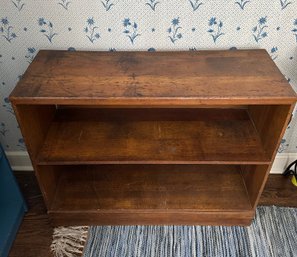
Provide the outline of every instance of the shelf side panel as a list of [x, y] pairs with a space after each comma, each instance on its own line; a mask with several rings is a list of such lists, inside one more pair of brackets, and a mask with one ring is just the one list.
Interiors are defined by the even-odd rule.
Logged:
[[46, 204], [49, 209], [50, 203], [53, 199], [55, 191], [55, 185], [58, 179], [57, 175], [55, 171], [50, 171], [50, 168], [43, 168], [48, 171], [41, 173], [36, 163], [36, 157], [38, 154], [42, 145], [43, 145], [47, 132], [55, 115], [56, 108], [55, 105], [33, 105], [13, 105], [14, 110], [26, 145], [38, 182]]
[[245, 186], [248, 193], [251, 204], [255, 209], [265, 185], [267, 177], [269, 173], [269, 165], [242, 165], [241, 167], [242, 171], [242, 175], [244, 180]]
[[293, 111], [294, 105], [253, 105], [248, 107], [249, 114], [259, 134], [264, 148], [267, 153], [272, 161], [273, 161], [275, 155], [281, 139], [289, 122], [292, 111]]
[[260, 197], [263, 191], [271, 168], [276, 154], [281, 140], [284, 135], [286, 129], [290, 120], [293, 109], [295, 104], [290, 105], [279, 105], [257, 106], [249, 106], [248, 108], [249, 114], [259, 134], [264, 148], [271, 160], [271, 163], [268, 165], [256, 166], [242, 166], [242, 172], [250, 199], [253, 208], [256, 208]]
[[14, 110], [22, 133], [24, 140], [32, 162], [34, 163], [35, 158], [44, 142], [45, 137], [53, 119], [54, 118], [56, 109], [54, 105], [36, 105], [13, 105]]

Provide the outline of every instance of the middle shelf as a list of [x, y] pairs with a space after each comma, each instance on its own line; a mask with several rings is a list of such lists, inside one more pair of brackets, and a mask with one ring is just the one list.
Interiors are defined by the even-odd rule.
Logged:
[[162, 109], [120, 109], [108, 108], [104, 109], [90, 108], [57, 108], [55, 117], [49, 127], [45, 141], [39, 153], [37, 160], [39, 165], [78, 164], [204, 164], [213, 164], [217, 163], [226, 164], [268, 164], [270, 160], [263, 147], [258, 133], [245, 108], [222, 108], [172, 109], [168, 108]]

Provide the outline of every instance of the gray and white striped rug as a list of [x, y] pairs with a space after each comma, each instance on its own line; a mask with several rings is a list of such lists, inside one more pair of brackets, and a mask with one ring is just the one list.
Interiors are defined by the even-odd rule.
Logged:
[[231, 227], [217, 226], [94, 226], [89, 228], [89, 236], [84, 251], [83, 257], [239, 257], [243, 256], [262, 257], [297, 257], [297, 208], [272, 207], [258, 207], [255, 219], [250, 227], [243, 227], [235, 226]]

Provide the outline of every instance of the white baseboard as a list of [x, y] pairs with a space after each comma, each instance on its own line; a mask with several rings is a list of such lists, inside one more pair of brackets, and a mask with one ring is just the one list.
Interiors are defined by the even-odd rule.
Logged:
[[276, 157], [270, 172], [272, 174], [279, 174], [283, 173], [283, 172], [290, 163], [297, 159], [297, 153], [278, 153], [276, 156]]
[[24, 171], [33, 171], [33, 167], [32, 166], [31, 161], [27, 152], [25, 151], [7, 151], [5, 152], [9, 162], [12, 169], [12, 170], [19, 171], [19, 170]]
[[[33, 169], [28, 153], [23, 151], [7, 151], [6, 154], [12, 168], [14, 170], [19, 171], [17, 170], [28, 171], [33, 171]], [[275, 174], [281, 174], [287, 166], [290, 163], [297, 159], [297, 153], [278, 153], [276, 157], [270, 173]]]

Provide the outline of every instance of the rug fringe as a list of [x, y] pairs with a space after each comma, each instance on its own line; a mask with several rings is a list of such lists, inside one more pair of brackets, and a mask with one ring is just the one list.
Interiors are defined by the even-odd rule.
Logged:
[[70, 227], [59, 227], [54, 229], [53, 238], [53, 240], [51, 246], [51, 250], [54, 254], [57, 257], [78, 257], [82, 255], [85, 243], [87, 239], [88, 231], [89, 227], [85, 226], [74, 226]]

